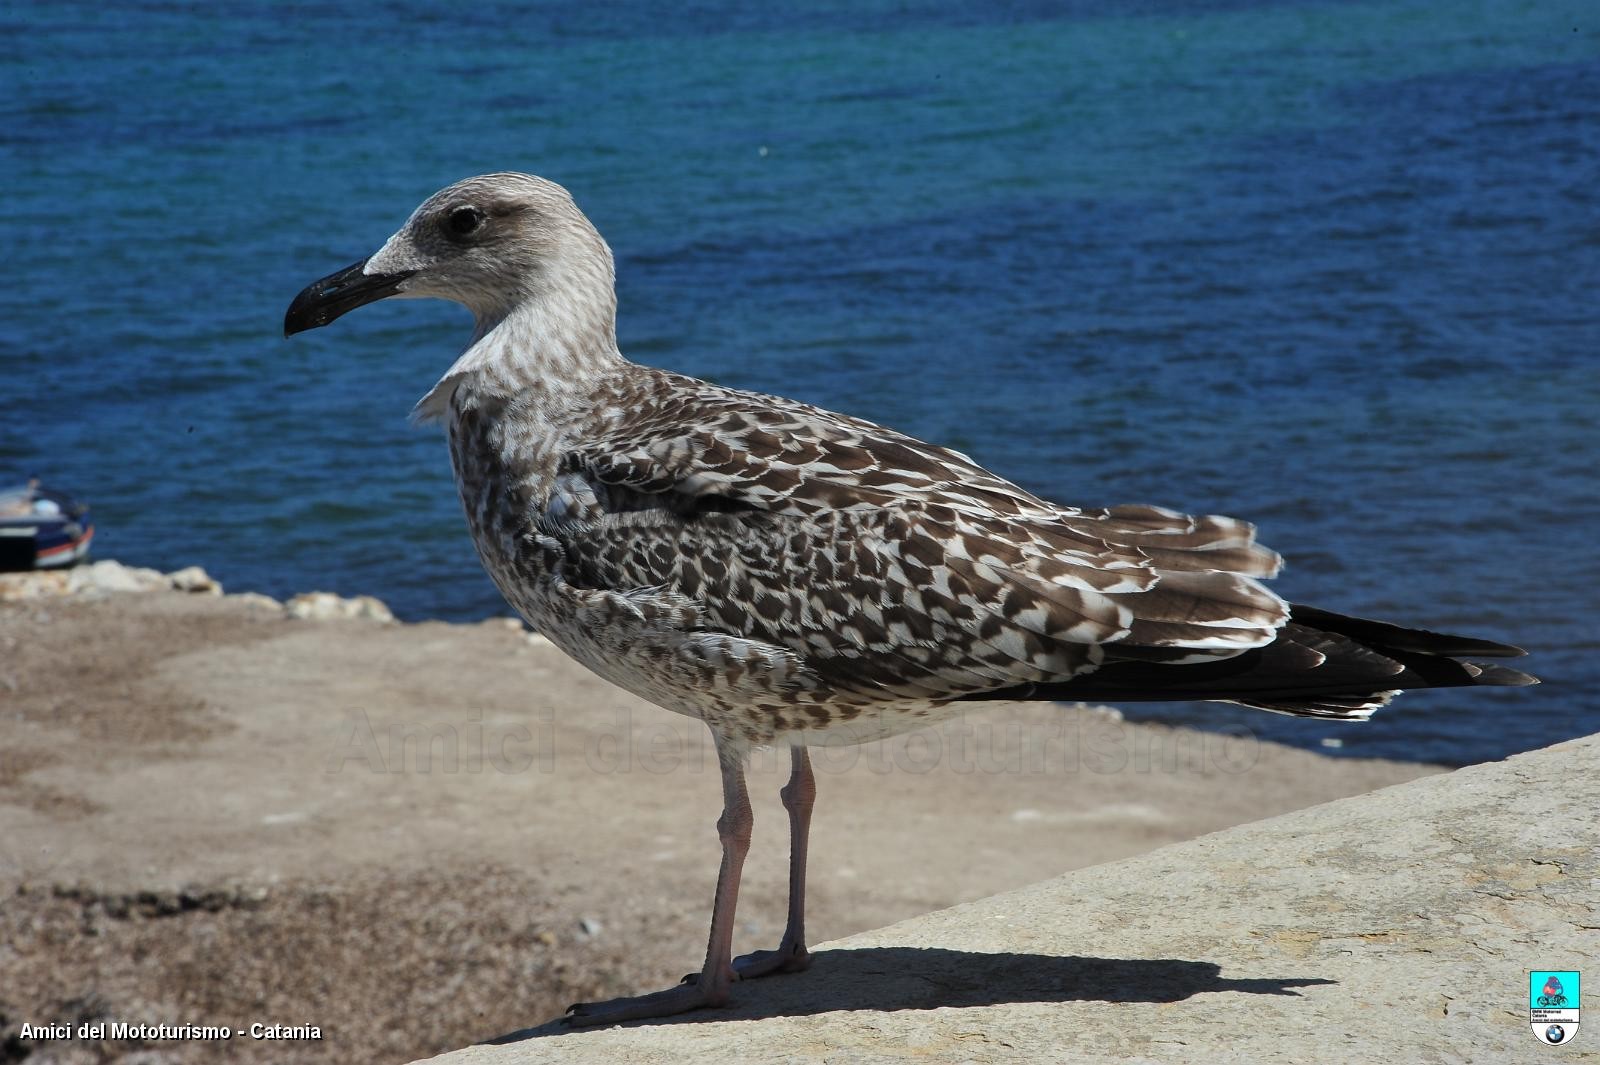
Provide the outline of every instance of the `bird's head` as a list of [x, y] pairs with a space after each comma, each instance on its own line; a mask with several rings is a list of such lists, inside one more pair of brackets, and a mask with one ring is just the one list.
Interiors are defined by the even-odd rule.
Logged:
[[328, 324], [353, 309], [391, 296], [449, 299], [466, 305], [478, 319], [480, 335], [519, 308], [531, 308], [549, 321], [575, 327], [610, 330], [615, 308], [613, 264], [609, 248], [563, 187], [541, 178], [521, 173], [497, 173], [462, 180], [429, 197], [374, 255], [310, 284], [294, 299], [285, 316], [285, 336]]

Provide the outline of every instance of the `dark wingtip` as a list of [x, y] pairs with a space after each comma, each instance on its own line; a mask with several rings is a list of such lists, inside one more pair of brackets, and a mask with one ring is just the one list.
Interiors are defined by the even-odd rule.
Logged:
[[1452, 654], [1504, 658], [1524, 657], [1529, 653], [1521, 647], [1495, 641], [1445, 634], [1430, 634], [1453, 644], [1460, 649], [1448, 653]]
[[1477, 685], [1523, 687], [1542, 683], [1538, 677], [1506, 666], [1476, 663], [1465, 663], [1479, 671], [1473, 682]]
[[1291, 616], [1294, 621], [1327, 631], [1339, 633], [1376, 647], [1454, 657], [1523, 657], [1528, 653], [1520, 647], [1493, 641], [1394, 625], [1389, 623], [1339, 614], [1299, 604], [1291, 604]]

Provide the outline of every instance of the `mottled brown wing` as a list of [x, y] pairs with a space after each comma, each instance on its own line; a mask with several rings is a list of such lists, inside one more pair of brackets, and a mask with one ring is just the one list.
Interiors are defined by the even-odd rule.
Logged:
[[692, 397], [675, 381], [657, 408], [634, 396], [633, 417], [567, 463], [556, 528], [579, 582], [620, 590], [656, 588], [690, 597], [726, 632], [766, 640], [805, 655], [811, 667], [838, 684], [937, 697], [1077, 675], [1112, 657], [1187, 662], [1227, 656], [1270, 641], [1287, 614], [1282, 602], [1251, 578], [1276, 572], [1277, 556], [1254, 543], [1250, 525], [1221, 517], [1192, 518], [1149, 506], [1086, 511], [1049, 504], [957, 455], [867, 423], [796, 404], [695, 383]]
[[679, 594], [699, 604], [702, 623], [720, 632], [770, 643], [799, 653], [808, 667], [835, 687], [874, 695], [939, 698], [1037, 680], [1072, 677], [1099, 659], [1098, 644], [1127, 630], [1128, 613], [1101, 594], [1045, 579], [1025, 565], [1005, 570], [986, 558], [969, 558], [955, 529], [918, 508], [836, 513], [817, 519], [757, 512], [709, 512], [691, 518], [663, 511], [635, 511], [563, 528], [557, 535], [567, 549], [568, 580], [581, 586], [627, 591], [647, 589]]
[[1048, 520], [1079, 512], [1050, 503], [987, 471], [967, 457], [874, 424], [784, 398], [742, 392], [659, 371], [646, 371], [608, 406], [628, 415], [605, 429], [603, 447], [586, 449], [580, 460], [600, 481], [649, 493], [672, 492], [691, 496], [720, 495], [775, 513], [806, 514], [843, 510], [870, 510], [916, 501], [936, 503], [979, 515], [995, 514]]

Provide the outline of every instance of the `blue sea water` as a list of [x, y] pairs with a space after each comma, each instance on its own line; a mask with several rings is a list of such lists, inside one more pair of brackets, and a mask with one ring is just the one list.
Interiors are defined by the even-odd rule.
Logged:
[[1522, 643], [1547, 684], [1524, 691], [1414, 693], [1364, 726], [1326, 726], [1205, 704], [1140, 710], [1163, 719], [1248, 726], [1261, 736], [1342, 753], [1465, 764], [1600, 729], [1600, 430], [1600, 10], [1590, 3], [927, 3], [893, 0], [806, 5], [800, 13], [738, 3], [543, 5], [347, 1], [337, 5], [24, 3], [0, 10], [0, 233], [8, 262], [0, 299], [0, 480], [36, 470], [95, 504], [99, 554], [154, 567], [202, 564], [233, 590], [372, 592], [409, 618], [469, 619], [506, 611], [472, 555], [437, 433], [409, 429], [405, 415], [469, 336], [466, 312], [444, 304], [388, 303], [284, 343], [281, 313], [303, 284], [374, 250], [426, 194], [472, 172], [522, 168], [567, 184], [618, 253], [622, 350], [638, 361], [843, 409], [961, 449], [1039, 493], [1083, 506], [1138, 501], [1249, 517], [1290, 562], [1277, 588], [1299, 602]]

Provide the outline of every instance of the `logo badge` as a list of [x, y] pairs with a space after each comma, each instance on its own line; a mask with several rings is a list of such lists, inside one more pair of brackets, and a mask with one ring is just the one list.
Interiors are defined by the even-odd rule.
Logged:
[[1569, 1044], [1575, 1036], [1579, 1025], [1579, 1011], [1581, 988], [1581, 973], [1577, 971], [1534, 970], [1529, 973], [1530, 1024], [1534, 1036], [1542, 1043], [1553, 1046]]

